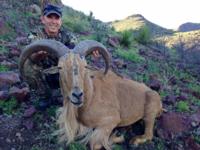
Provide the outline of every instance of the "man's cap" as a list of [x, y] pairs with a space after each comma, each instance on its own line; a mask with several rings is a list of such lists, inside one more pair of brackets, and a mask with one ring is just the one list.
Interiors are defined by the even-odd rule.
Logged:
[[51, 14], [55, 14], [59, 16], [60, 17], [62, 17], [62, 12], [61, 7], [55, 5], [49, 4], [48, 4], [44, 7], [43, 11], [43, 15], [46, 16], [50, 15]]

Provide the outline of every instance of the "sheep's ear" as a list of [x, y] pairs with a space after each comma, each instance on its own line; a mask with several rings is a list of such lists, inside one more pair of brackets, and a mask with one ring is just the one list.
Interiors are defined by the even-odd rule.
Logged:
[[53, 66], [53, 67], [43, 70], [43, 73], [48, 74], [54, 74], [58, 73], [60, 69], [63, 69], [59, 66]]

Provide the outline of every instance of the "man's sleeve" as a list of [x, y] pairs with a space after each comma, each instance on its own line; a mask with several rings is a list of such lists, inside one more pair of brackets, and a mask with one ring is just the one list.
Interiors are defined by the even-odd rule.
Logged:
[[38, 28], [36, 31], [36, 29], [32, 31], [28, 34], [28, 39], [29, 43], [33, 42], [34, 41], [42, 38], [42, 33]]
[[60, 31], [62, 31], [61, 34], [62, 32], [61, 36], [62, 34], [61, 38], [61, 42], [70, 49], [73, 49], [78, 42], [78, 40], [76, 36], [71, 32], [68, 30], [64, 28]]
[[31, 33], [29, 33], [28, 36], [28, 41], [29, 43], [33, 42], [36, 38], [36, 35], [35, 35]]

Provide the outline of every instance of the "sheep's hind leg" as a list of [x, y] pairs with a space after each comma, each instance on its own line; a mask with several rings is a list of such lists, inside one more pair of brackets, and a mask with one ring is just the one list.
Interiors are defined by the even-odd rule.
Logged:
[[147, 99], [144, 109], [145, 110], [144, 113], [145, 131], [144, 135], [137, 136], [133, 138], [130, 140], [130, 144], [132, 144], [136, 145], [141, 144], [147, 141], [151, 141], [153, 137], [153, 130], [155, 119], [159, 111], [159, 106], [157, 106], [161, 104], [159, 104], [160, 99], [159, 95], [155, 92], [151, 91], [152, 92], [147, 92], [147, 97], [146, 97]]

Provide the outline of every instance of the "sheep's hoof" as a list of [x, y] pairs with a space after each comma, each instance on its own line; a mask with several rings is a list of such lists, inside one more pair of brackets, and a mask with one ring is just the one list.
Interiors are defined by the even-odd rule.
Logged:
[[129, 143], [132, 144], [134, 144], [136, 146], [140, 144], [144, 143], [150, 140], [151, 139], [146, 138], [143, 134], [142, 136], [137, 136], [131, 139]]
[[102, 145], [100, 144], [95, 144], [93, 149], [96, 150], [100, 150], [102, 147]]
[[121, 143], [125, 141], [123, 140], [125, 140], [123, 135], [118, 136], [112, 137], [112, 142], [115, 143]]

